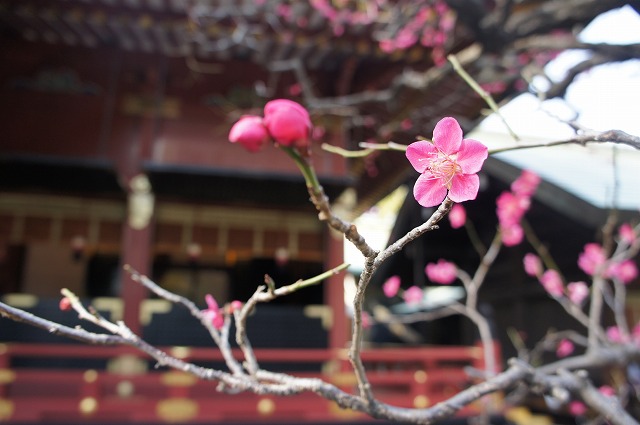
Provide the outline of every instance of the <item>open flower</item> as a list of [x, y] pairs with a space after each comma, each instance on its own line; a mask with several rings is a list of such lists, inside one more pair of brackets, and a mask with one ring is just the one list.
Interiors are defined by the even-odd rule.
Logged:
[[284, 146], [292, 146], [290, 145], [305, 146], [308, 144], [312, 127], [310, 117], [308, 111], [301, 105], [293, 101], [285, 99], [277, 99], [267, 103], [264, 108], [264, 124], [274, 141]]
[[250, 152], [255, 152], [259, 150], [263, 144], [269, 140], [269, 135], [261, 117], [248, 115], [240, 118], [232, 127], [229, 134], [229, 141], [240, 144]]
[[488, 148], [478, 141], [471, 139], [464, 139], [462, 130], [455, 118], [445, 117], [436, 124], [433, 135], [433, 142], [425, 141], [418, 141], [407, 146], [406, 157], [417, 172], [421, 173], [414, 186], [414, 197], [421, 206], [428, 207], [438, 205], [444, 200], [447, 194], [452, 201], [459, 202], [475, 199], [479, 189], [479, 179], [477, 175], [488, 155]]

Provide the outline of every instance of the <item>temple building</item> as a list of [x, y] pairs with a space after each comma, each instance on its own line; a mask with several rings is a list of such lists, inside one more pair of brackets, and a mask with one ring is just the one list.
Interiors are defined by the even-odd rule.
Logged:
[[[179, 358], [219, 368], [223, 360], [204, 329], [183, 309], [149, 293], [122, 269], [127, 264], [164, 287], [203, 306], [206, 293], [222, 303], [248, 299], [268, 273], [279, 286], [312, 277], [343, 262], [343, 240], [319, 221], [297, 167], [283, 152], [270, 146], [255, 154], [228, 142], [229, 128], [243, 114], [260, 114], [266, 100], [289, 97], [309, 107], [314, 125], [313, 157], [320, 182], [334, 204], [350, 221], [414, 175], [401, 153], [348, 158], [321, 150], [322, 142], [353, 151], [361, 141], [397, 141], [405, 144], [430, 133], [441, 116], [457, 116], [466, 132], [480, 121], [485, 103], [456, 73], [444, 72], [441, 48], [467, 55], [466, 65], [482, 68], [472, 34], [443, 19], [421, 22], [428, 29], [457, 32], [447, 46], [432, 42], [391, 49], [381, 41], [378, 20], [340, 26], [319, 3], [276, 1], [192, 2], [173, 0], [68, 0], [63, 2], [0, 0], [0, 279], [0, 295], [6, 303], [66, 325], [100, 331], [59, 308], [60, 288], [68, 288], [112, 321], [123, 320], [135, 333]], [[216, 392], [214, 382], [200, 382], [181, 372], [156, 369], [153, 362], [129, 347], [85, 346], [19, 323], [0, 318], [0, 423], [182, 423], [227, 422], [318, 423], [367, 420], [360, 414], [343, 411], [312, 393], [280, 398], [250, 394], [229, 395]], [[260, 360], [273, 369], [323, 378], [347, 390], [356, 385], [346, 357], [350, 322], [344, 303], [344, 272], [319, 284], [261, 307], [249, 321], [249, 336]], [[465, 334], [454, 340], [426, 339], [430, 346], [388, 344], [362, 353], [380, 399], [403, 406], [428, 407], [470, 383], [463, 366], [482, 368], [486, 360], [475, 335]], [[517, 172], [496, 164], [489, 172], [494, 191], [506, 184]], [[509, 98], [518, 90], [512, 81], [495, 95], [497, 100]], [[417, 204], [401, 209], [401, 219], [420, 215]], [[415, 268], [409, 258], [399, 257], [396, 267]], [[403, 9], [400, 13], [409, 22], [414, 13]], [[475, 405], [461, 414], [474, 413]]]

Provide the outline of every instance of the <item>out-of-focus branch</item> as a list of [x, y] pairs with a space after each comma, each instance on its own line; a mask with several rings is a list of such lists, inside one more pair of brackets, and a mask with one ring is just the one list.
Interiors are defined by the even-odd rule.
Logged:
[[607, 130], [609, 131], [599, 132], [589, 131], [571, 138], [559, 141], [555, 141], [546, 143], [532, 144], [522, 144], [501, 148], [493, 149], [489, 151], [489, 155], [515, 150], [548, 147], [570, 144], [576, 144], [584, 146], [589, 143], [610, 143], [626, 145], [634, 148], [640, 150], [640, 137], [629, 134], [620, 130]]

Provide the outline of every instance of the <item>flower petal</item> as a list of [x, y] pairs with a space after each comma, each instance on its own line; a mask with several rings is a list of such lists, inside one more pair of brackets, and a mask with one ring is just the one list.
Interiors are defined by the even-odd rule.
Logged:
[[447, 193], [446, 187], [442, 185], [440, 179], [435, 178], [430, 174], [421, 174], [416, 181], [413, 191], [414, 196], [417, 202], [424, 207], [431, 207], [440, 204], [444, 199]]
[[488, 148], [480, 142], [472, 139], [464, 139], [461, 144], [456, 159], [457, 164], [461, 167], [463, 174], [473, 174], [479, 172], [488, 155]]
[[461, 202], [474, 199], [476, 198], [479, 188], [479, 178], [477, 174], [456, 174], [452, 180], [449, 192], [449, 198], [455, 202]]
[[437, 148], [446, 154], [454, 154], [459, 150], [463, 137], [463, 133], [461, 127], [455, 119], [451, 117], [445, 117], [436, 124], [433, 134], [433, 141]]
[[430, 163], [430, 158], [436, 154], [437, 150], [431, 142], [425, 141], [417, 141], [407, 146], [406, 155], [407, 158], [416, 171], [420, 173], [425, 172]]

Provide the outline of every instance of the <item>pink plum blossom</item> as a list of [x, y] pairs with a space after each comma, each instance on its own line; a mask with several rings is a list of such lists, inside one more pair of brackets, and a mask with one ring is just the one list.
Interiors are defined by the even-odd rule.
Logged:
[[618, 231], [618, 236], [620, 241], [628, 245], [632, 245], [635, 241], [638, 236], [635, 232], [634, 228], [628, 223], [623, 223], [620, 227]]
[[224, 316], [215, 299], [210, 293], [205, 296], [205, 300], [207, 304], [207, 309], [203, 310], [204, 315], [212, 324], [214, 328], [219, 329], [223, 328], [224, 322]]
[[516, 180], [512, 182], [511, 187], [512, 192], [517, 195], [527, 197], [531, 197], [535, 192], [541, 180], [539, 176], [532, 171], [528, 170], [523, 170], [520, 176]]
[[448, 194], [449, 198], [455, 202], [460, 202], [475, 199], [479, 189], [479, 180], [478, 173], [488, 155], [488, 148], [481, 143], [472, 139], [463, 139], [463, 132], [455, 118], [447, 117], [439, 121], [434, 128], [433, 142], [425, 141], [417, 141], [407, 146], [406, 157], [417, 172], [421, 173], [414, 186], [413, 193], [419, 204], [425, 207], [430, 207], [440, 204]]
[[598, 390], [599, 392], [606, 397], [612, 397], [616, 395], [616, 392], [614, 388], [608, 385], [603, 385], [598, 388]]
[[596, 243], [590, 243], [585, 245], [583, 252], [579, 255], [578, 264], [581, 269], [586, 273], [592, 276], [596, 274], [601, 267], [606, 261], [606, 257], [602, 246]]
[[556, 349], [556, 355], [560, 358], [566, 357], [573, 353], [574, 349], [575, 349], [574, 345], [570, 340], [566, 339], [562, 339], [559, 343]]
[[530, 200], [528, 197], [517, 195], [511, 192], [506, 191], [501, 193], [496, 200], [497, 210], [497, 214], [499, 221], [502, 226], [510, 225], [515, 223], [519, 223], [523, 216], [530, 206]]
[[607, 274], [609, 277], [617, 279], [623, 283], [627, 284], [631, 282], [638, 277], [638, 269], [634, 261], [629, 259], [619, 262], [615, 262], [610, 265], [607, 270]]
[[422, 289], [414, 285], [405, 290], [403, 296], [404, 301], [408, 304], [413, 305], [421, 303], [423, 297], [423, 293]]
[[585, 404], [579, 401], [573, 401], [569, 403], [569, 413], [575, 416], [580, 416], [584, 415], [587, 411], [587, 408]]
[[241, 310], [243, 306], [243, 304], [241, 301], [237, 300], [233, 300], [230, 304], [230, 311], [232, 312]]
[[301, 146], [307, 146], [312, 126], [308, 111], [301, 105], [293, 101], [285, 99], [276, 99], [267, 103], [264, 108], [264, 124], [274, 141], [284, 146], [290, 146], [294, 144]]
[[391, 298], [397, 295], [401, 284], [401, 280], [399, 276], [395, 275], [389, 278], [384, 282], [383, 287], [383, 291], [386, 297]]
[[361, 320], [362, 326], [364, 329], [368, 329], [372, 327], [373, 323], [373, 320], [371, 316], [367, 311], [363, 311], [361, 315]]
[[465, 225], [466, 219], [466, 211], [464, 207], [460, 204], [455, 204], [452, 208], [448, 215], [449, 220], [452, 228], [457, 229]]
[[564, 289], [562, 279], [560, 275], [556, 270], [551, 269], [544, 272], [540, 279], [540, 281], [547, 293], [556, 298], [560, 297], [564, 294]]
[[587, 297], [588, 297], [589, 293], [589, 289], [586, 283], [582, 281], [576, 282], [571, 282], [567, 285], [568, 297], [571, 302], [580, 306]]
[[59, 302], [59, 309], [62, 311], [68, 311], [72, 309], [72, 305], [71, 301], [68, 297], [64, 296], [66, 297], [62, 297]]
[[447, 261], [443, 259], [439, 259], [437, 263], [430, 263], [426, 265], [425, 272], [428, 278], [432, 281], [436, 283], [445, 284], [450, 284], [456, 280], [457, 274], [457, 268], [455, 264]]
[[515, 246], [521, 243], [524, 238], [524, 231], [522, 227], [519, 223], [512, 223], [500, 226], [501, 236], [502, 243], [506, 246], [510, 247]]
[[611, 342], [616, 343], [624, 343], [629, 342], [629, 337], [624, 334], [618, 326], [611, 326], [606, 329], [606, 333], [607, 337]]
[[269, 140], [269, 135], [261, 117], [257, 116], [242, 116], [231, 128], [229, 135], [229, 140], [233, 143], [240, 143], [244, 148], [250, 152], [255, 152], [259, 150], [263, 144]]
[[543, 273], [543, 267], [540, 258], [534, 254], [529, 253], [524, 256], [523, 261], [525, 271], [529, 276], [538, 277]]

